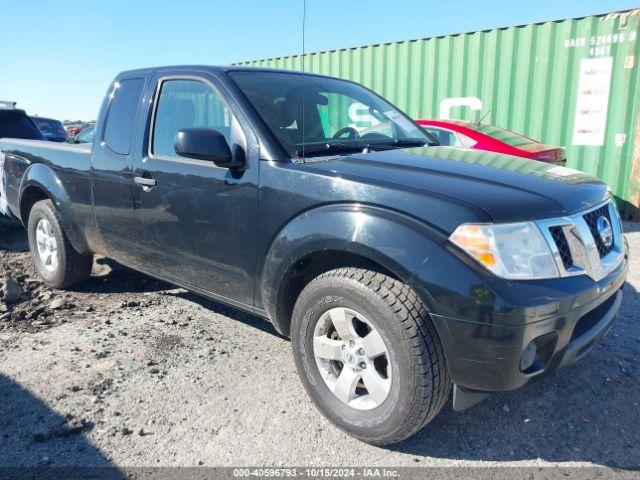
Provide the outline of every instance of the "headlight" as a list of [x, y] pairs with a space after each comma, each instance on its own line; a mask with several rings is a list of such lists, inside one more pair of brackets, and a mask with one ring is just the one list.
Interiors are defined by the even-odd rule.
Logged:
[[486, 268], [498, 276], [511, 279], [551, 278], [560, 276], [551, 251], [541, 232], [533, 222], [506, 224], [462, 224], [450, 235], [450, 240]]

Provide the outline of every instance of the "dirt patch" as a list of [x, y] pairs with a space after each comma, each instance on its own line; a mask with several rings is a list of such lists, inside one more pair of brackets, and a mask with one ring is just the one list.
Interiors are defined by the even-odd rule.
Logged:
[[160, 334], [153, 339], [153, 348], [157, 353], [167, 355], [168, 353], [172, 353], [184, 346], [183, 338], [179, 335], [175, 334]]
[[137, 311], [150, 305], [154, 300], [144, 297], [136, 299], [137, 294], [158, 291], [173, 288], [146, 276], [138, 273], [102, 257], [95, 257], [92, 276], [88, 282], [72, 290], [62, 291], [49, 288], [40, 280], [32, 261], [24, 228], [19, 223], [2, 219], [0, 225], [0, 331], [31, 332], [42, 331], [78, 318], [99, 317], [121, 310]]

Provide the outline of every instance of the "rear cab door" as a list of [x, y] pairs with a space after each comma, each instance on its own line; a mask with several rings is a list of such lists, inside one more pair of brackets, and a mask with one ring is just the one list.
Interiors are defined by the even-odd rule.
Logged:
[[136, 126], [140, 121], [142, 98], [149, 75], [133, 73], [125, 77], [119, 76], [109, 88], [99, 116], [101, 122], [96, 126], [92, 154], [92, 178], [93, 212], [99, 236], [94, 243], [101, 246], [104, 253], [123, 262], [133, 262], [136, 258], [136, 245], [133, 228], [133, 194], [132, 190], [134, 157], [136, 133]]

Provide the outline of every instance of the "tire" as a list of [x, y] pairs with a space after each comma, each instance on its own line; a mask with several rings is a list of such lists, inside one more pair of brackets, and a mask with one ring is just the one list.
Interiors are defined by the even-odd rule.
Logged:
[[[295, 305], [292, 316], [292, 336], [294, 359], [304, 387], [320, 411], [334, 424], [356, 438], [375, 445], [386, 445], [396, 443], [410, 437], [433, 419], [441, 409], [448, 396], [451, 384], [440, 340], [424, 306], [410, 286], [381, 273], [361, 268], [339, 268], [325, 273], [312, 280], [302, 291]], [[348, 370], [353, 357], [345, 353], [353, 350], [351, 340], [347, 346], [335, 324], [342, 324], [341, 309], [345, 309], [346, 324], [357, 330], [355, 343], [368, 346], [356, 351], [355, 355], [369, 352], [367, 336], [376, 330], [383, 342], [386, 352], [372, 361], [365, 356], [360, 369], [355, 392], [345, 396], [345, 389], [337, 385], [343, 373], [352, 378]], [[314, 355], [317, 340], [319, 356], [325, 355], [324, 345], [328, 343], [331, 349], [327, 355], [333, 358], [339, 356], [334, 340], [345, 343], [342, 355], [343, 361], [319, 359]], [[364, 378], [370, 379], [375, 388], [370, 390]], [[385, 389], [376, 384], [385, 385], [387, 392], [384, 398]], [[334, 324], [334, 333], [327, 324]], [[377, 363], [381, 357], [383, 368]], [[354, 313], [365, 318], [352, 317]], [[329, 340], [324, 340], [325, 330]]]
[[[28, 237], [31, 254], [37, 270], [41, 278], [48, 286], [59, 289], [63, 289], [82, 282], [90, 276], [94, 256], [90, 254], [79, 254], [70, 243], [62, 227], [59, 214], [50, 200], [42, 200], [35, 203], [30, 211], [28, 223]], [[47, 239], [40, 242], [40, 250], [38, 239]]]

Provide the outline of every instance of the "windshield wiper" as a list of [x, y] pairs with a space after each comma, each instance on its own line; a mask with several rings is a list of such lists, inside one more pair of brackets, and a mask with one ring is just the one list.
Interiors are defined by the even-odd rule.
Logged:
[[438, 145], [435, 143], [430, 143], [427, 139], [415, 138], [409, 138], [405, 139], [392, 139], [381, 141], [373, 141], [368, 145], [368, 149], [377, 151], [386, 150], [397, 148], [418, 147], [422, 147], [426, 145], [431, 146]]
[[[393, 148], [420, 147], [426, 145], [434, 145], [426, 139], [416, 138], [407, 138], [405, 139], [391, 139], [383, 141], [359, 142], [360, 143], [348, 142], [334, 142], [310, 145], [304, 147], [304, 158], [325, 154], [361, 152], [366, 153], [370, 150], [381, 150]], [[295, 153], [297, 157], [303, 159], [303, 150], [300, 146]]]
[[402, 147], [406, 147], [415, 146], [417, 147], [426, 145], [431, 143], [427, 139], [417, 138], [406, 138], [404, 139], [394, 139], [390, 144], [395, 146], [396, 145]]
[[300, 147], [295, 152], [297, 156], [302, 157], [304, 151], [304, 157], [322, 154], [338, 153], [357, 152], [361, 152], [368, 149], [371, 145], [368, 143], [352, 143], [333, 142], [329, 143], [326, 143], [319, 145], [304, 146], [304, 150]]
[[391, 139], [385, 140], [381, 140], [371, 141], [367, 147], [371, 150], [385, 150], [397, 148], [417, 147], [421, 147], [427, 145], [432, 146], [437, 144], [430, 143], [428, 139], [417, 138], [395, 139]]

